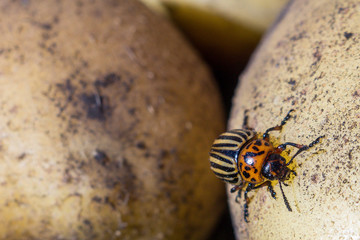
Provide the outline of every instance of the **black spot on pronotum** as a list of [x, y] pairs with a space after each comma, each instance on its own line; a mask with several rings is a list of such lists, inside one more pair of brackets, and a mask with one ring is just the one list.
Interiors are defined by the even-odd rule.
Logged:
[[246, 166], [245, 165], [245, 170], [248, 171], [251, 169], [250, 167]]
[[256, 174], [258, 171], [258, 169], [254, 168], [254, 173]]
[[265, 146], [269, 146], [271, 145], [267, 142], [265, 142]]
[[251, 178], [251, 182], [255, 182], [257, 181], [253, 178]]
[[252, 150], [259, 151], [259, 148], [255, 146], [251, 147], [254, 149]]
[[250, 176], [250, 174], [248, 172], [244, 171], [242, 173], [245, 178], [249, 178]]
[[259, 139], [255, 141], [254, 145], [261, 146], [262, 144], [261, 140]]
[[248, 165], [253, 166], [255, 164], [254, 157], [259, 156], [265, 153], [266, 152], [263, 151], [255, 153], [253, 152], [247, 152], [245, 153], [247, 154], [243, 155], [244, 159], [244, 162]]

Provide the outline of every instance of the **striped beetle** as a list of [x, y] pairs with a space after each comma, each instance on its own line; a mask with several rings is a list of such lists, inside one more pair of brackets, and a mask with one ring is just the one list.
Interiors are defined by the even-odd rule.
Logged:
[[[249, 191], [266, 186], [274, 199], [276, 199], [276, 193], [273, 188], [271, 181], [276, 180], [278, 181], [285, 205], [289, 211], [293, 211], [284, 193], [281, 182], [287, 186], [284, 182], [289, 179], [291, 174], [296, 175], [296, 172], [288, 167], [297, 155], [319, 143], [324, 136], [319, 137], [308, 145], [304, 145], [290, 142], [283, 143], [276, 147], [270, 142], [269, 132], [274, 131], [281, 131], [282, 128], [291, 117], [290, 113], [294, 111], [293, 109], [288, 112], [286, 116], [282, 121], [280, 125], [267, 129], [260, 139], [255, 131], [247, 127], [247, 115], [244, 119], [243, 129], [237, 129], [231, 130], [220, 135], [214, 142], [210, 151], [210, 164], [212, 170], [218, 178], [233, 185], [231, 193], [238, 191], [237, 195], [235, 199], [237, 203], [241, 195], [242, 190], [245, 189], [244, 194], [245, 201], [244, 208], [244, 220], [248, 222], [249, 211], [248, 206], [250, 199], [248, 196]], [[288, 145], [299, 149], [292, 157], [288, 163], [280, 154], [285, 150]]]

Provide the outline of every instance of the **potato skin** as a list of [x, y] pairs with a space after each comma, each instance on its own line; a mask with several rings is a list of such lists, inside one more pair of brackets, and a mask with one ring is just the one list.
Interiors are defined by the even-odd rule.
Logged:
[[223, 185], [210, 173], [207, 152], [212, 141], [223, 128], [223, 118], [219, 96], [212, 79], [205, 67], [178, 33], [164, 20], [154, 16], [137, 1], [113, 0], [99, 1], [11, 1], [3, 0], [0, 4], [2, 42], [0, 52], [0, 97], [1, 109], [0, 134], [0, 196], [0, 239], [196, 239], [202, 239], [208, 234], [223, 208]]
[[[360, 237], [360, 216], [358, 207], [360, 198], [359, 183], [360, 156], [359, 97], [360, 84], [359, 79], [360, 53], [359, 32], [360, 15], [358, 11], [360, 6], [358, 1], [330, 1], [326, 0], [312, 1], [294, 0], [283, 17], [266, 36], [247, 69], [241, 77], [240, 84], [236, 91], [229, 128], [238, 128], [242, 123], [245, 109], [249, 110], [249, 126], [260, 132], [279, 123], [289, 109], [295, 109], [294, 118], [288, 121], [282, 132], [273, 134], [276, 143], [289, 141], [304, 144], [308, 144], [318, 136], [327, 135], [320, 144], [299, 156], [296, 160], [297, 175], [284, 190], [290, 204], [293, 208], [293, 212], [289, 212], [285, 207], [278, 184], [274, 186], [279, 199], [273, 200], [265, 188], [254, 192], [249, 196], [254, 196], [250, 204], [250, 223], [246, 224], [243, 219], [243, 204], [235, 204], [234, 195], [228, 194], [237, 239], [352, 239]], [[292, 149], [290, 156], [296, 151]]]

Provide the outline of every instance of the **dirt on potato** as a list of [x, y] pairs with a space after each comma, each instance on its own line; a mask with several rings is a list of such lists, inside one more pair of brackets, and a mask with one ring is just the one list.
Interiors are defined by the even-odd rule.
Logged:
[[[278, 197], [275, 201], [266, 188], [251, 192], [249, 196], [254, 196], [250, 204], [249, 224], [243, 221], [243, 202], [237, 204], [234, 200], [235, 196], [229, 193], [229, 201], [237, 239], [357, 239], [360, 235], [359, 192], [360, 147], [358, 139], [360, 138], [359, 92], [360, 87], [359, 76], [360, 59], [359, 30], [360, 25], [359, 2], [350, 0], [340, 1], [302, 1], [294, 0], [272, 30], [266, 35], [248, 67], [241, 77], [234, 101], [229, 128], [240, 128], [242, 124], [245, 110], [249, 110], [249, 126], [262, 133], [268, 128], [278, 124], [290, 109], [295, 109], [294, 118], [290, 119], [281, 132], [272, 134], [275, 143], [292, 142], [308, 144], [320, 135], [326, 136], [319, 144], [298, 156], [295, 163], [296, 176], [284, 190], [293, 211], [289, 212], [284, 204], [278, 184], [274, 187]], [[286, 154], [293, 155], [297, 149], [288, 148], [292, 150]]]

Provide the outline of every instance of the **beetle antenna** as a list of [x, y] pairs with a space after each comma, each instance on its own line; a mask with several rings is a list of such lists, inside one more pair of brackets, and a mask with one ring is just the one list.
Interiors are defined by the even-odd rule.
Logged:
[[281, 181], [279, 181], [280, 188], [284, 201], [285, 204], [288, 210], [291, 212], [292, 210], [288, 201], [284, 193], [282, 186]]
[[272, 131], [281, 131], [282, 129], [282, 128], [291, 117], [290, 113], [295, 111], [296, 110], [293, 109], [289, 110], [289, 111], [285, 117], [281, 122], [281, 124], [274, 127], [272, 127], [266, 130], [264, 134], [263, 135], [263, 139], [264, 139], [268, 140], [269, 138], [269, 132]]

